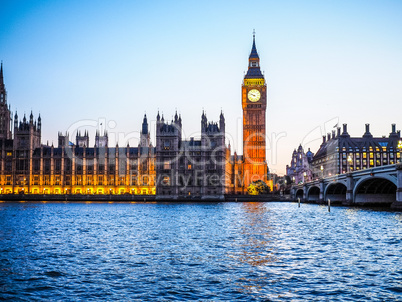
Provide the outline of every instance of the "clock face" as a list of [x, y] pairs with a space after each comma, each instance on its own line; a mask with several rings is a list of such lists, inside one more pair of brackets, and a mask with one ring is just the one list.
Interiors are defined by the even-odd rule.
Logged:
[[256, 102], [260, 99], [261, 95], [259, 91], [257, 89], [253, 89], [248, 92], [248, 99], [252, 102]]

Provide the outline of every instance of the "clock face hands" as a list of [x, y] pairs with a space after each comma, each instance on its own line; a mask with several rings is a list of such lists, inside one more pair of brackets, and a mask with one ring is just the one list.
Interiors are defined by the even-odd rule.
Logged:
[[253, 89], [248, 92], [248, 99], [252, 102], [257, 102], [260, 98], [260, 93], [257, 89]]

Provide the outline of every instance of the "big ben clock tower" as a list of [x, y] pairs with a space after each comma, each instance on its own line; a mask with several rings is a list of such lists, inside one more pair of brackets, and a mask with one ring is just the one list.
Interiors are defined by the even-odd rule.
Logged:
[[267, 88], [264, 77], [260, 69], [260, 60], [256, 49], [255, 40], [255, 34], [253, 34], [253, 43], [251, 52], [249, 58], [248, 70], [242, 85], [242, 98], [243, 120], [243, 154], [244, 168], [243, 173], [245, 189], [252, 181], [261, 180], [267, 182], [267, 172], [268, 170], [266, 160], [266, 116], [267, 94]]

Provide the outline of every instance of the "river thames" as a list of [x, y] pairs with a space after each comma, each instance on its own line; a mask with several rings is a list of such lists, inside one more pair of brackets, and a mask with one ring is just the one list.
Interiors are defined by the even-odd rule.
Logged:
[[402, 213], [356, 208], [332, 207], [330, 213], [325, 206], [303, 204], [278, 202], [262, 203], [159, 203], [0, 203], [0, 300], [29, 301], [179, 301], [187, 300], [214, 301], [402, 301]]

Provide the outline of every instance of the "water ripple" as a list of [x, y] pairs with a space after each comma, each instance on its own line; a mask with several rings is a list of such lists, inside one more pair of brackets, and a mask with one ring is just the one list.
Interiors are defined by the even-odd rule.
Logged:
[[63, 300], [96, 301], [102, 300], [163, 301], [315, 301], [319, 300], [330, 301], [402, 301], [401, 239], [402, 231], [402, 214], [361, 209], [333, 207], [330, 214], [324, 206], [304, 205], [300, 208], [294, 203], [138, 203], [134, 204], [70, 203], [0, 203], [0, 300], [24, 301]]

